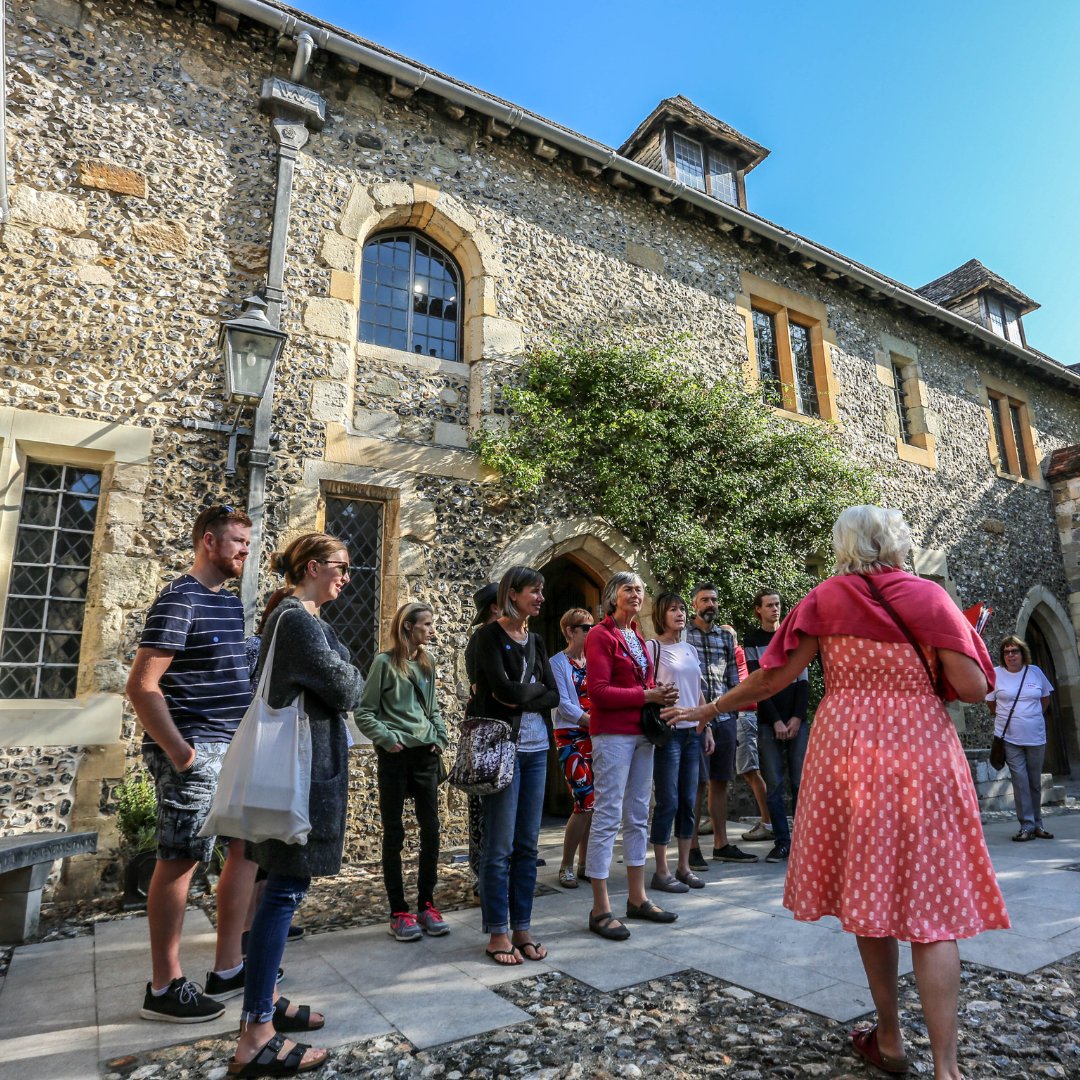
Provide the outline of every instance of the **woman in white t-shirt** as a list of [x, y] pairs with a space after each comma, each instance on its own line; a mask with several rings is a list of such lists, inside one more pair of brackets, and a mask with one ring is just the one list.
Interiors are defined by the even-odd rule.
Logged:
[[[671, 740], [663, 747], [657, 747], [654, 754], [655, 803], [650, 838], [654, 849], [656, 868], [651, 884], [654, 890], [675, 893], [704, 887], [704, 882], [690, 869], [689, 858], [693, 835], [701, 744], [713, 737], [707, 728], [704, 736], [698, 735], [695, 723], [675, 723]], [[659, 681], [674, 684], [679, 691], [677, 706], [695, 707], [703, 702], [700, 664], [695, 647], [681, 640], [687, 619], [687, 604], [678, 594], [664, 593], [655, 600], [653, 618], [659, 635], [647, 645]], [[678, 848], [677, 870], [672, 876], [668, 863], [668, 848], [673, 826]], [[711, 753], [711, 746], [705, 746], [706, 754]]]
[[1007, 763], [1011, 776], [1015, 808], [1021, 828], [1012, 840], [1023, 842], [1034, 838], [1053, 839], [1053, 835], [1044, 829], [1041, 813], [1041, 776], [1046, 744], [1046, 727], [1045, 714], [1054, 688], [1040, 668], [1032, 664], [1030, 650], [1022, 639], [1011, 634], [1003, 639], [999, 650], [1000, 666], [996, 666], [996, 688], [986, 698], [995, 719], [995, 734], [1004, 737]]

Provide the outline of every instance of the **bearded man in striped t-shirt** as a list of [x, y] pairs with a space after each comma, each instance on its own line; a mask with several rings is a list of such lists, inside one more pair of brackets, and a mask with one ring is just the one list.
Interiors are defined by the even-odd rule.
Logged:
[[216, 999], [242, 994], [244, 977], [241, 936], [257, 869], [245, 856], [245, 842], [231, 839], [217, 894], [218, 928], [214, 970], [207, 975], [206, 994], [184, 976], [180, 961], [180, 942], [190, 883], [197, 864], [212, 859], [215, 839], [198, 836], [211, 806], [222, 759], [252, 696], [242, 603], [222, 586], [241, 574], [249, 553], [251, 522], [245, 511], [219, 504], [202, 510], [193, 527], [195, 558], [190, 570], [164, 588], [150, 609], [127, 683], [127, 694], [144, 729], [143, 757], [155, 781], [158, 802], [157, 859], [146, 902], [153, 969], [141, 1012], [142, 1018], [192, 1024], [217, 1018], [226, 1008]]

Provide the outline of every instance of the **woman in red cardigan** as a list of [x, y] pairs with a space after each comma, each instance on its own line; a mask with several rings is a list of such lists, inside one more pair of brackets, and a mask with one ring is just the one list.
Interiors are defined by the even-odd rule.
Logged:
[[674, 684], [654, 684], [652, 665], [635, 622], [644, 600], [644, 584], [636, 574], [620, 571], [607, 582], [601, 603], [607, 616], [586, 636], [585, 652], [591, 702], [590, 729], [593, 747], [594, 807], [586, 867], [593, 891], [593, 905], [589, 920], [589, 930], [609, 940], [626, 940], [631, 932], [612, 915], [607, 885], [614, 844], [621, 818], [623, 829], [623, 848], [629, 888], [626, 917], [667, 923], [676, 920], [676, 914], [659, 909], [645, 894], [644, 872], [647, 850], [647, 827], [653, 770], [653, 748], [641, 731], [641, 710], [646, 701], [665, 706], [675, 703], [679, 694]]

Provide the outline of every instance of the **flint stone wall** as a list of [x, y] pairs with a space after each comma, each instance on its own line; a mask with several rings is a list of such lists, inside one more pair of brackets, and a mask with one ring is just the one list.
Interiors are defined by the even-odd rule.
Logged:
[[[318, 52], [312, 80], [329, 102], [330, 123], [311, 139], [297, 161], [282, 318], [291, 338], [277, 375], [264, 556], [290, 534], [315, 524], [309, 464], [323, 462], [331, 422], [371, 437], [401, 469], [381, 468], [383, 482], [409, 492], [401, 512], [428, 523], [395, 536], [400, 563], [396, 599], [424, 598], [435, 606], [440, 636], [437, 675], [444, 713], [459, 717], [465, 687], [459, 659], [472, 613], [470, 594], [513, 540], [538, 521], [556, 521], [572, 513], [558, 492], [542, 503], [520, 501], [490, 481], [415, 467], [418, 447], [464, 447], [476, 425], [500, 413], [499, 390], [516, 372], [513, 356], [559, 337], [639, 330], [656, 338], [688, 333], [701, 374], [740, 370], [747, 357], [746, 326], [736, 306], [744, 270], [825, 303], [837, 344], [830, 349], [843, 443], [853, 457], [874, 467], [884, 499], [905, 509], [921, 547], [942, 550], [961, 601], [987, 600], [996, 608], [987, 639], [1007, 632], [1030, 586], [1038, 581], [1064, 603], [1068, 592], [1051, 501], [1046, 490], [997, 478], [989, 460], [981, 372], [1019, 384], [1027, 391], [1041, 454], [1077, 440], [1077, 398], [900, 312], [891, 312], [795, 266], [784, 256], [576, 174], [565, 157], [543, 163], [516, 137], [492, 142], [473, 120], [450, 121], [423, 95], [401, 102], [375, 76], [353, 74]], [[153, 430], [154, 444], [143, 517], [118, 544], [119, 553], [151, 563], [138, 597], [120, 612], [119, 646], [86, 661], [114, 666], [116, 681], [134, 653], [143, 614], [157, 590], [188, 566], [190, 520], [204, 501], [245, 502], [247, 471], [225, 476], [225, 437], [183, 423], [228, 421], [216, 344], [217, 327], [264, 276], [273, 196], [274, 152], [258, 102], [259, 84], [271, 70], [286, 76], [290, 57], [274, 53], [271, 35], [243, 22], [238, 33], [213, 23], [213, 8], [171, 8], [122, 0], [84, 3], [9, 3], [9, 148], [13, 215], [0, 234], [6, 273], [0, 283], [0, 393], [23, 409], [138, 424]], [[486, 283], [464, 299], [486, 327], [467, 363], [433, 363], [355, 344], [358, 205], [384, 209], [428, 198], [480, 245]], [[897, 460], [891, 391], [873, 375], [885, 333], [917, 347], [937, 442], [936, 471]], [[375, 855], [379, 836], [370, 751], [356, 750], [348, 853], [357, 858]], [[463, 807], [448, 808], [446, 843], [464, 842]], [[987, 719], [972, 709], [964, 738], [986, 745]], [[135, 723], [129, 714], [119, 738], [136, 751]], [[12, 800], [15, 815], [34, 801]]]

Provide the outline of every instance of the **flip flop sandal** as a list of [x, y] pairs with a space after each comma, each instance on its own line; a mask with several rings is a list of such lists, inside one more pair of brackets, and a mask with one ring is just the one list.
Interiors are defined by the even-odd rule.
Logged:
[[608, 911], [599, 915], [589, 915], [589, 930], [608, 940], [620, 941], [628, 939], [631, 935], [629, 929], [622, 925], [612, 927], [613, 917], [612, 912]]
[[275, 1004], [273, 1020], [274, 1027], [277, 1032], [301, 1032], [321, 1029], [325, 1023], [325, 1019], [315, 1022], [311, 1021], [311, 1008], [307, 1005], [299, 1005], [295, 1014], [288, 1016], [287, 1011], [291, 1004], [290, 1000], [280, 996]]
[[867, 1029], [852, 1031], [851, 1036], [852, 1046], [856, 1053], [870, 1064], [887, 1073], [899, 1075], [908, 1073], [910, 1062], [906, 1056], [896, 1057], [884, 1054], [879, 1048], [877, 1040], [877, 1024]]
[[578, 888], [578, 880], [572, 868], [565, 868], [560, 870], [558, 880], [560, 885], [565, 888]]
[[[523, 961], [517, 951], [516, 946], [510, 950], [485, 950], [485, 954], [495, 963], [502, 967], [519, 966]], [[501, 957], [513, 957], [512, 962], [507, 963], [502, 961]]]
[[[538, 962], [546, 959], [547, 955], [546, 950], [543, 955], [539, 955], [540, 950], [544, 948], [541, 942], [528, 941], [523, 943], [519, 943], [515, 946], [522, 954], [527, 959], [533, 962]], [[533, 955], [526, 951], [531, 949], [537, 955]]]
[[285, 1037], [276, 1033], [257, 1053], [251, 1061], [242, 1064], [234, 1058], [230, 1060], [227, 1069], [229, 1075], [244, 1078], [269, 1077], [289, 1077], [301, 1072], [308, 1072], [319, 1068], [326, 1062], [326, 1055], [314, 1062], [305, 1065], [301, 1064], [304, 1055], [311, 1046], [297, 1042], [283, 1059], [278, 1057], [286, 1042]]

